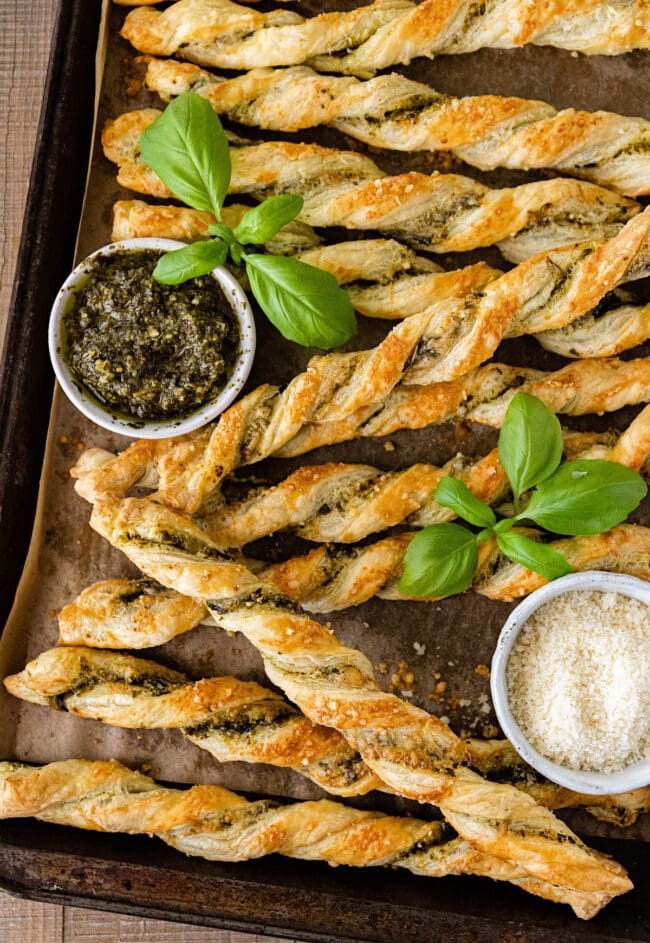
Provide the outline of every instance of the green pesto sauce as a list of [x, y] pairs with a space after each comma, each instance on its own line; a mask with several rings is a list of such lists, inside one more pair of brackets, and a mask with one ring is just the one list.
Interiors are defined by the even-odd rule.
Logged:
[[141, 421], [181, 419], [204, 406], [217, 397], [230, 377], [238, 351], [240, 332], [236, 318], [220, 285], [210, 274], [176, 285], [162, 285], [153, 280], [152, 273], [161, 253], [155, 250], [126, 250], [109, 256], [97, 257], [90, 263], [87, 274], [62, 320], [62, 342], [64, 356], [78, 381], [103, 405], [126, 417]]

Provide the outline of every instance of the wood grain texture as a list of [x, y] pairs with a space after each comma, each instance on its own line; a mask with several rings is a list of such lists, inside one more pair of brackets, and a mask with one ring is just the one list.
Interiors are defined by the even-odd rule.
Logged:
[[34, 0], [27, 5], [16, 0], [0, 0], [0, 89], [3, 105], [0, 111], [0, 164], [5, 171], [0, 182], [0, 202], [3, 208], [3, 225], [0, 246], [0, 350], [4, 336], [29, 180], [29, 175], [43, 93], [52, 30], [56, 8], [56, 0]]
[[15, 943], [63, 943], [64, 908], [34, 902], [24, 901], [2, 893], [0, 897], [0, 938]]
[[[3, 342], [20, 239], [31, 164], [42, 100], [52, 31], [57, 5], [56, 0], [31, 0], [30, 4], [15, 0], [0, 0], [0, 102], [0, 165], [6, 171], [0, 177], [0, 204], [3, 210], [3, 225], [0, 234], [0, 351]], [[271, 938], [78, 909], [61, 907], [22, 900], [0, 892], [0, 941], [10, 940], [14, 943], [275, 943]]]

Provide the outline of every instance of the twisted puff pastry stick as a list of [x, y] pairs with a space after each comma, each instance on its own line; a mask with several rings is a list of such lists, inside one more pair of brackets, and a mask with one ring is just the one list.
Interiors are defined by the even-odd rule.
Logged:
[[149, 575], [182, 593], [206, 600], [219, 626], [244, 633], [262, 655], [267, 674], [312, 721], [338, 729], [382, 781], [403, 796], [437, 804], [451, 825], [479, 851], [510, 861], [543, 881], [583, 891], [612, 894], [627, 890], [629, 883], [618, 865], [596, 858], [564, 824], [516, 788], [488, 782], [462, 765], [466, 757], [463, 745], [446, 724], [423, 711], [377, 688], [369, 661], [358, 651], [343, 647], [328, 629], [308, 618], [294, 602], [258, 580], [248, 569], [232, 561], [183, 516], [143, 498], [95, 506], [90, 524]]
[[[249, 560], [248, 565], [260, 578], [300, 604], [306, 612], [325, 613], [349, 608], [363, 603], [374, 596], [392, 600], [406, 599], [398, 589], [405, 552], [413, 535], [408, 533], [384, 538], [363, 547], [317, 547], [304, 556], [273, 564]], [[83, 643], [91, 646], [143, 648], [164, 643], [209, 619], [206, 607], [193, 598], [161, 587], [146, 580], [108, 581], [96, 584], [63, 609], [60, 615], [61, 641], [67, 644]], [[603, 535], [562, 539], [553, 542], [553, 546], [566, 557], [576, 571], [598, 569], [629, 574], [650, 581], [650, 528], [633, 525], [620, 525]], [[493, 541], [481, 545], [478, 566], [472, 589], [489, 598], [510, 601], [520, 598], [543, 585], [543, 578], [501, 555]]]
[[130, 728], [178, 728], [186, 739], [212, 754], [220, 762], [240, 761], [292, 768], [332, 794], [352, 796], [383, 788], [383, 784], [362, 761], [358, 753], [334, 730], [313, 724], [281, 696], [253, 682], [244, 682], [232, 677], [217, 677], [191, 681], [184, 675], [155, 662], [116, 653], [76, 646], [51, 649], [32, 660], [22, 672], [4, 679], [5, 688], [14, 696], [116, 726]]
[[[266, 248], [272, 253], [295, 254], [304, 261], [332, 274], [345, 289], [357, 311], [368, 317], [394, 319], [421, 313], [435, 302], [452, 298], [462, 298], [479, 291], [502, 273], [481, 262], [447, 273], [426, 257], [418, 255], [395, 240], [360, 240], [306, 249], [298, 241], [297, 234], [282, 230]], [[602, 310], [603, 305], [561, 328], [536, 334], [536, 339], [545, 347], [568, 358], [612, 356], [639, 344], [650, 336], [650, 304], [640, 306], [626, 303], [630, 301], [629, 292], [616, 288], [607, 298], [607, 310]], [[151, 205], [139, 200], [117, 202], [114, 206], [113, 240], [151, 236], [193, 241], [209, 237], [208, 225], [216, 220], [209, 213], [172, 205]], [[246, 207], [227, 207], [230, 226], [236, 225]], [[291, 225], [309, 231], [309, 227], [296, 223]]]
[[[512, 396], [520, 388], [542, 399], [552, 411], [573, 415], [609, 411], [647, 399], [650, 386], [650, 358], [628, 361], [609, 360], [579, 361], [551, 374], [493, 363], [475, 370], [459, 380], [420, 387], [399, 384], [384, 399], [351, 411], [340, 420], [326, 421], [327, 411], [337, 409], [336, 380], [341, 378], [340, 391], [352, 388], [363, 398], [371, 383], [391, 378], [387, 368], [382, 378], [382, 360], [379, 356], [362, 371], [358, 360], [347, 373], [335, 371], [318, 376], [323, 357], [291, 382], [284, 391], [263, 385], [228, 409], [216, 424], [197, 433], [171, 440], [138, 440], [117, 456], [102, 449], [87, 449], [71, 471], [79, 495], [93, 502], [104, 495], [124, 495], [135, 485], [158, 490], [161, 501], [193, 514], [207, 504], [225, 476], [238, 467], [256, 462], [270, 455], [299, 455], [317, 446], [362, 436], [386, 435], [400, 428], [419, 428], [459, 416], [499, 427]], [[312, 423], [310, 419], [322, 409], [323, 419]], [[384, 344], [395, 339], [393, 331]]]
[[[277, 484], [266, 486], [227, 480], [201, 522], [209, 535], [223, 546], [236, 548], [285, 528], [292, 528], [300, 536], [311, 541], [347, 543], [359, 541], [370, 534], [404, 522], [416, 528], [455, 519], [455, 513], [435, 502], [434, 493], [440, 480], [447, 475], [462, 480], [474, 495], [488, 504], [493, 504], [509, 495], [509, 485], [498, 458], [498, 449], [494, 450], [477, 460], [459, 454], [441, 467], [420, 463], [400, 471], [386, 472], [370, 466], [335, 463], [302, 467]], [[650, 476], [650, 406], [646, 406], [624, 432], [600, 435], [567, 433], [565, 437], [565, 454], [572, 460], [579, 458], [598, 458], [621, 462]]]
[[[206, 678], [192, 683], [188, 678], [153, 661], [79, 646], [48, 650], [27, 664], [22, 672], [4, 679], [5, 687], [14, 697], [126, 728], [178, 728], [185, 737], [223, 762], [240, 760], [289, 767], [306, 776], [331, 793], [346, 796], [359, 795], [384, 786], [337, 731], [312, 724], [281, 696], [256, 684], [231, 678]], [[472, 768], [497, 780], [509, 782], [534, 796], [537, 803], [551, 809], [582, 806], [602, 820], [631, 824], [641, 811], [650, 810], [650, 786], [623, 795], [597, 797], [579, 794], [544, 780], [524, 764], [507, 741], [484, 741], [464, 740]]]
[[[272, 254], [295, 254], [305, 262], [332, 274], [346, 290], [356, 310], [367, 317], [397, 319], [422, 312], [435, 301], [451, 298], [461, 298], [481, 288], [502, 273], [482, 261], [448, 273], [428, 258], [417, 254], [395, 240], [378, 239], [353, 241], [317, 247], [318, 240], [310, 227], [300, 223], [288, 224], [300, 228], [313, 237], [311, 243], [305, 238], [300, 242], [285, 226], [265, 248]], [[139, 200], [117, 201], [114, 207], [112, 240], [149, 236], [178, 239], [190, 242], [209, 238], [208, 226], [217, 221], [210, 213], [173, 205], [153, 205]], [[223, 208], [222, 214], [225, 222], [234, 228], [249, 207], [235, 205]]]
[[478, 5], [472, 0], [425, 0], [417, 5], [407, 0], [379, 0], [348, 12], [328, 13], [307, 19], [287, 11], [260, 13], [225, 0], [181, 0], [161, 13], [145, 7], [133, 10], [127, 17], [121, 34], [140, 51], [157, 55], [177, 55], [200, 64], [238, 70], [309, 62], [322, 71], [368, 75], [397, 63], [407, 63], [416, 56], [465, 53], [486, 47], [509, 48], [527, 44], [546, 45], [593, 54], [614, 55], [650, 46], [650, 16], [644, 0], [613, 4], [595, 0], [566, 0], [544, 5], [535, 0], [498, 0]]
[[[405, 599], [398, 588], [405, 553], [413, 534], [407, 533], [398, 536], [385, 538], [363, 547], [341, 547], [319, 546], [304, 556], [269, 565], [258, 561], [247, 561], [260, 578], [299, 603], [308, 612], [329, 612], [361, 604], [373, 596], [394, 600]], [[596, 569], [625, 573], [650, 582], [650, 528], [634, 525], [619, 525], [603, 535], [565, 538], [552, 541], [551, 546], [562, 553], [576, 571]], [[489, 540], [480, 546], [478, 567], [472, 585], [475, 591], [492, 599], [510, 601], [520, 598], [545, 584], [546, 580], [500, 553], [495, 540]], [[532, 530], [527, 532], [530, 537], [539, 536]]]
[[[268, 799], [251, 802], [223, 788], [206, 784], [183, 790], [160, 786], [155, 781], [114, 761], [65, 760], [38, 767], [9, 762], [0, 762], [0, 818], [35, 816], [43, 821], [98, 831], [154, 835], [183, 853], [218, 861], [243, 861], [275, 853], [306, 860], [323, 860], [332, 865], [401, 867], [423, 876], [440, 877], [449, 874], [475, 874], [509, 881], [532, 894], [570, 905], [583, 920], [593, 916], [615, 895], [632, 887], [625, 877], [618, 878], [620, 889], [584, 892], [557, 887], [529, 876], [523, 869], [477, 852], [444, 824], [354, 809], [329, 800], [284, 805]], [[594, 860], [613, 870], [613, 864], [603, 856], [591, 851]]]
[[590, 112], [567, 109], [559, 112], [546, 102], [486, 95], [457, 99], [396, 73], [381, 76], [364, 82], [348, 77], [320, 75], [304, 65], [284, 70], [260, 69], [226, 80], [189, 63], [142, 56], [147, 65], [144, 83], [166, 102], [189, 89], [206, 98], [216, 112], [243, 124], [287, 132], [326, 124], [370, 145], [401, 151], [448, 150], [470, 164], [484, 170], [505, 167], [520, 169], [553, 168], [632, 196], [650, 193], [650, 121], [601, 111]]
[[[231, 147], [232, 171], [229, 193], [248, 194], [259, 200], [278, 193], [302, 194], [305, 202], [298, 219], [313, 226], [340, 226], [359, 230], [374, 229], [415, 246], [437, 252], [463, 251], [496, 244], [507, 258], [518, 262], [538, 252], [579, 240], [609, 238], [641, 208], [635, 202], [590, 183], [563, 178], [531, 182], [512, 188], [493, 190], [467, 177], [455, 174], [427, 174], [412, 172], [389, 177], [368, 157], [353, 151], [343, 151], [312, 144], [275, 141]], [[119, 166], [118, 183], [140, 193], [166, 198], [173, 195], [139, 155], [139, 135], [161, 114], [156, 108], [128, 112], [107, 123], [101, 136], [105, 156]]]
[[[404, 599], [398, 588], [405, 553], [413, 534], [407, 533], [380, 539], [363, 547], [319, 546], [304, 555], [273, 564], [248, 559], [248, 565], [259, 577], [299, 603], [307, 612], [326, 613], [360, 605], [374, 596], [394, 600]], [[139, 648], [162, 644], [206, 620], [206, 609], [193, 598], [175, 593], [144, 580], [102, 583], [64, 608], [60, 615], [61, 639], [64, 643]], [[575, 571], [598, 569], [629, 574], [650, 581], [650, 528], [623, 524], [602, 535], [554, 540], [553, 546], [567, 558]], [[501, 555], [494, 541], [486, 541], [479, 549], [479, 562], [472, 588], [488, 598], [509, 601], [523, 597], [544, 584], [543, 578]]]
[[314, 448], [360, 436], [388, 435], [401, 428], [420, 428], [452, 418], [461, 418], [496, 427], [501, 426], [511, 398], [518, 389], [539, 397], [553, 412], [570, 415], [580, 415], [613, 411], [627, 405], [647, 401], [650, 376], [650, 357], [625, 362], [612, 359], [578, 361], [552, 373], [488, 364], [452, 382], [418, 386], [397, 385], [381, 403], [360, 409], [341, 420], [306, 424], [291, 441], [277, 449], [274, 454], [280, 457], [296, 456]]

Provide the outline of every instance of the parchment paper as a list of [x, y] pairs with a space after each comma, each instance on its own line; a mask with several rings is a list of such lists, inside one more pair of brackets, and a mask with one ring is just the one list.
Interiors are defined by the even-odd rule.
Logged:
[[[480, 666], [489, 665], [495, 640], [511, 606], [469, 593], [436, 603], [402, 603], [373, 600], [358, 608], [322, 617], [345, 643], [362, 649], [378, 668], [377, 678], [384, 688], [405, 661], [396, 692], [447, 719], [459, 734], [497, 735], [489, 698], [489, 681]], [[95, 426], [77, 412], [56, 389], [32, 547], [11, 617], [0, 642], [0, 675], [19, 671], [29, 659], [58, 642], [57, 611], [95, 580], [136, 574], [130, 564], [87, 526], [89, 507], [75, 495], [68, 472], [85, 446], [122, 449], [129, 443]], [[69, 757], [116, 758], [134, 767], [150, 763], [152, 774], [166, 781], [220, 783], [236, 790], [301, 798], [319, 796], [319, 790], [295, 773], [237, 763], [220, 765], [206, 752], [186, 742], [177, 731], [127, 731], [11, 699], [1, 688], [0, 756], [41, 763]], [[579, 57], [556, 50], [531, 47], [512, 51], [483, 50], [473, 55], [420, 60], [402, 71], [452, 94], [499, 93], [541, 98], [561, 107], [601, 108], [650, 117], [648, 58], [636, 53], [617, 58]], [[401, 432], [389, 437], [395, 449], [388, 452], [382, 439], [343, 443], [290, 462], [266, 461], [251, 471], [277, 480], [301, 464], [332, 460], [371, 462], [388, 470], [420, 461], [442, 463], [459, 451], [480, 456], [495, 444], [497, 432], [476, 426], [447, 424], [416, 432]], [[164, 646], [136, 653], [176, 668], [195, 678], [229, 673], [266, 683], [260, 658], [244, 638], [202, 626]], [[117, 8], [106, 12], [108, 44], [98, 109], [98, 126], [126, 109], [160, 105], [153, 93], [126, 94], [125, 77], [133, 78], [133, 51], [116, 34], [125, 12]], [[116, 199], [132, 197], [115, 184], [115, 168], [104, 159], [96, 140], [78, 244], [78, 260], [110, 240], [111, 206]], [[260, 317], [258, 353], [249, 389], [261, 382], [285, 382], [304, 366], [312, 352], [287, 343]], [[526, 338], [502, 345], [494, 359], [552, 369], [563, 362]], [[449, 168], [448, 156], [395, 154], [376, 150], [373, 157], [388, 170]], [[453, 167], [497, 187], [531, 179], [538, 175], [500, 171], [481, 173], [452, 160]], [[253, 550], [274, 559], [306, 545], [282, 536], [265, 540]], [[359, 318], [358, 349], [374, 345], [391, 325]], [[614, 417], [588, 417], [571, 423], [584, 429], [627, 424], [636, 411], [629, 409]], [[300, 138], [363, 150], [363, 146], [327, 129], [301, 133]], [[571, 813], [573, 825], [583, 834], [623, 834], [602, 825], [583, 812]], [[440, 260], [451, 267], [479, 257], [508, 268], [494, 249]], [[362, 800], [387, 809], [404, 808], [403, 800], [375, 797]], [[647, 822], [624, 832], [631, 837], [650, 836]], [[355, 237], [353, 233], [338, 231], [327, 235], [331, 240]], [[637, 513], [636, 521], [650, 523], [647, 511]], [[321, 12], [315, 0], [300, 7]], [[103, 62], [103, 43], [99, 43], [99, 61]], [[263, 136], [246, 128], [249, 137]], [[435, 692], [440, 681], [447, 690]], [[414, 681], [403, 680], [410, 670]]]

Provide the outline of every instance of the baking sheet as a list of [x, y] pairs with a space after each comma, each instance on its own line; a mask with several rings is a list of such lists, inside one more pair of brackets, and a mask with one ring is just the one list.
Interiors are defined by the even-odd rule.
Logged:
[[[497, 633], [511, 607], [471, 594], [432, 604], [373, 601], [355, 609], [322, 617], [345, 643], [363, 649], [381, 669], [377, 679], [386, 687], [403, 660], [415, 676], [404, 696], [448, 719], [457, 733], [493, 734], [494, 716], [484, 706], [490, 682], [476, 667], [489, 664]], [[89, 507], [75, 495], [67, 472], [85, 446], [121, 449], [127, 443], [87, 422], [57, 390], [54, 401], [34, 539], [12, 615], [0, 643], [0, 673], [19, 671], [28, 659], [57, 643], [56, 611], [96, 579], [132, 575], [135, 570], [87, 526]], [[209, 754], [183, 740], [176, 731], [126, 731], [10, 699], [2, 690], [0, 702], [4, 722], [0, 731], [0, 756], [41, 763], [72, 756], [119, 759], [129, 765], [151, 764], [153, 774], [166, 781], [219, 783], [237, 790], [300, 798], [320, 795], [316, 787], [292, 772], [242, 764], [218, 765]], [[543, 98], [558, 106], [601, 108], [650, 116], [646, 99], [650, 84], [646, 57], [639, 53], [613, 59], [575, 57], [557, 50], [531, 48], [513, 51], [484, 50], [471, 56], [441, 57], [433, 62], [419, 61], [403, 71], [444, 91], [457, 94], [488, 92]], [[394, 452], [386, 452], [382, 439], [345, 443], [290, 462], [269, 461], [256, 466], [253, 473], [279, 478], [300, 464], [329, 460], [365, 461], [390, 469], [421, 461], [442, 463], [456, 453], [481, 454], [494, 444], [496, 432], [466, 425], [450, 425], [393, 435]], [[141, 652], [194, 677], [231, 673], [266, 683], [259, 656], [244, 639], [202, 626], [162, 647]], [[110, 240], [111, 203], [131, 195], [115, 185], [115, 171], [95, 146], [79, 240], [78, 259]], [[127, 109], [159, 104], [155, 95], [126, 96], [124, 78], [131, 70], [132, 50], [115, 35], [125, 11], [113, 8], [106, 66], [98, 107], [99, 124]], [[310, 352], [286, 343], [261, 319], [258, 354], [249, 389], [261, 382], [285, 382], [305, 365]], [[526, 340], [505, 344], [495, 359], [550, 368], [562, 363]], [[449, 166], [445, 157], [372, 152], [379, 165], [391, 171]], [[571, 814], [572, 825], [584, 836], [608, 834], [650, 838], [647, 821], [621, 833], [578, 811]], [[375, 344], [386, 333], [387, 324], [359, 318], [358, 348]], [[468, 173], [496, 186], [532, 179], [535, 175], [500, 171], [483, 174], [472, 169]], [[363, 150], [363, 146], [321, 128], [300, 137]], [[263, 542], [268, 556], [291, 553], [292, 540], [281, 537]], [[383, 797], [365, 800], [387, 809], [406, 807], [402, 801]], [[613, 419], [588, 417], [577, 424], [585, 428], [605, 428]], [[442, 701], [433, 701], [430, 696], [441, 679], [448, 684]], [[470, 254], [504, 266], [495, 250]], [[635, 411], [627, 410], [618, 419], [624, 425]], [[330, 238], [352, 238], [354, 234], [337, 232]], [[648, 524], [647, 512], [636, 518]], [[460, 257], [441, 260], [453, 265]]]

